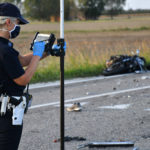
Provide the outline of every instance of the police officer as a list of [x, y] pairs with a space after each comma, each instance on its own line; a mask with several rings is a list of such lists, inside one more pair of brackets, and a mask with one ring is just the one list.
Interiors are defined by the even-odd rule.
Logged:
[[[23, 25], [28, 23], [28, 21], [24, 19], [20, 12], [20, 10], [14, 5], [10, 3], [0, 3], [0, 79], [1, 95], [4, 94], [8, 97], [14, 96], [15, 97], [21, 97], [25, 88], [25, 87], [30, 81], [33, 75], [37, 68], [39, 62], [43, 55], [45, 46], [44, 42], [36, 42], [33, 47], [33, 53], [28, 54], [23, 56], [13, 47], [13, 43], [9, 39], [15, 38], [19, 35], [20, 29], [20, 25]], [[13, 111], [9, 111], [13, 109], [8, 110], [5, 111], [7, 112], [2, 115], [0, 115], [0, 150], [17, 150], [20, 140], [22, 132], [22, 123], [19, 125], [14, 125], [12, 122]], [[0, 110], [2, 107], [2, 102], [0, 102]], [[26, 66], [25, 70], [22, 68]]]

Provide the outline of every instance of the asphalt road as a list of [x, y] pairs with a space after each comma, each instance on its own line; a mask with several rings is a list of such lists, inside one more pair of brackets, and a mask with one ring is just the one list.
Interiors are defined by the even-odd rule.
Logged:
[[[132, 141], [135, 143], [135, 147], [137, 147], [141, 150], [150, 150], [150, 73], [145, 73], [143, 74], [130, 74], [121, 76], [117, 76], [105, 78], [102, 77], [92, 78], [92, 80], [85, 80], [80, 83], [80, 79], [77, 83], [76, 80], [72, 83], [65, 85], [65, 107], [69, 107], [75, 102], [80, 102], [82, 106], [82, 112], [67, 112], [65, 108], [65, 136], [75, 137], [79, 136], [80, 137], [86, 138], [86, 141], [73, 141], [65, 142], [65, 150], [76, 150], [78, 145], [83, 144], [94, 141], [101, 142], [109, 142]], [[60, 143], [58, 142], [54, 143], [53, 141], [59, 138], [60, 134], [60, 110], [59, 105], [60, 89], [58, 85], [47, 86], [44, 84], [45, 87], [36, 88], [32, 88], [30, 91], [34, 98], [33, 100], [32, 107], [24, 118], [24, 126], [23, 133], [20, 145], [19, 150], [60, 150]], [[105, 147], [107, 148], [99, 148], [99, 149], [112, 150], [133, 150], [133, 148], [123, 148], [117, 147], [111, 148]], [[96, 148], [91, 148], [91, 150], [99, 150]], [[83, 148], [83, 150], [87, 150], [90, 148]]]

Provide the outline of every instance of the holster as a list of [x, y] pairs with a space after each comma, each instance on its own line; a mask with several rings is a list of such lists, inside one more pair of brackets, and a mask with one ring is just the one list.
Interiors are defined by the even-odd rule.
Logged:
[[12, 125], [22, 125], [23, 118], [25, 109], [27, 104], [26, 102], [26, 98], [23, 96], [20, 98], [22, 99], [17, 101], [21, 102], [17, 105], [14, 105], [13, 108]]
[[21, 96], [19, 100], [16, 100], [16, 97], [11, 97], [10, 102], [13, 106], [13, 115], [12, 117], [13, 123], [11, 124], [16, 125], [21, 125], [23, 120], [24, 113], [27, 113], [28, 107], [32, 106], [31, 105], [32, 99], [32, 95], [31, 95], [28, 93], [24, 93], [23, 96]]

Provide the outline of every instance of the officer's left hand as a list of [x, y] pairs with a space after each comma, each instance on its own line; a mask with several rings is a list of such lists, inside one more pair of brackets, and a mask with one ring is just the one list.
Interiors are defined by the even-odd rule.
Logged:
[[[61, 46], [60, 46], [56, 44], [55, 43], [52, 47], [52, 50], [60, 50]], [[66, 46], [66, 42], [64, 42], [64, 47], [63, 48], [65, 52], [67, 47]]]
[[[56, 44], [54, 44], [52, 48], [51, 55], [54, 56], [60, 56], [60, 48], [62, 47]], [[66, 42], [64, 42], [64, 46], [63, 47], [64, 51], [64, 55], [65, 55], [66, 47]]]
[[60, 50], [60, 46], [56, 44], [55, 43], [52, 47], [52, 50]]
[[65, 41], [64, 43], [64, 47], [63, 47], [65, 52], [66, 52], [67, 46]]

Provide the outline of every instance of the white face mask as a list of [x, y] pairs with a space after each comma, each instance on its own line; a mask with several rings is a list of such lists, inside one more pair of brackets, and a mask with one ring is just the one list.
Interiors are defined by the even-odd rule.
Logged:
[[19, 35], [20, 31], [20, 26], [15, 24], [13, 25], [15, 25], [13, 29], [11, 30], [10, 31], [4, 28], [0, 29], [0, 30], [9, 32], [10, 36], [11, 39], [12, 37], [12, 39], [17, 37]]

